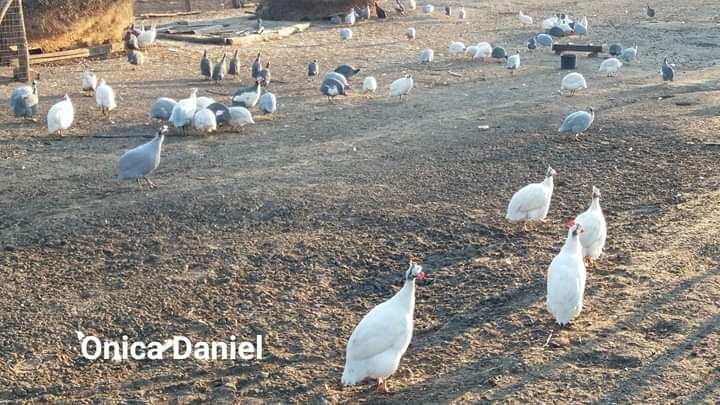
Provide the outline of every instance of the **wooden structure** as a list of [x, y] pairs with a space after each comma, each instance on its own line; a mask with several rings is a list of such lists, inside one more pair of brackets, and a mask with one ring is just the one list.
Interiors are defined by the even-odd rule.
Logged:
[[22, 0], [2, 0], [0, 8], [0, 65], [12, 68], [12, 80], [28, 82], [31, 76], [30, 71], [30, 60], [28, 43], [24, 16], [22, 6]]
[[369, 6], [374, 9], [376, 0], [260, 0], [256, 10], [256, 14], [265, 20], [279, 20], [294, 21], [317, 20], [328, 18], [335, 15], [345, 15], [351, 10], [356, 7], [365, 7]]
[[552, 49], [558, 55], [564, 52], [587, 52], [589, 57], [594, 57], [603, 52], [604, 52], [603, 45], [591, 45], [569, 44], [553, 44]]

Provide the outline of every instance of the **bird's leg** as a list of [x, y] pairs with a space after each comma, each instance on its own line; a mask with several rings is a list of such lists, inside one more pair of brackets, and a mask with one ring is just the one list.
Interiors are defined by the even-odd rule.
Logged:
[[388, 393], [389, 391], [387, 385], [387, 380], [379, 379], [378, 378], [378, 383], [377, 388], [378, 392], [383, 393]]
[[527, 228], [528, 222], [525, 220], [524, 219], [521, 223], [521, 231], [526, 232], [528, 232], [529, 231], [528, 226]]
[[576, 141], [580, 141], [581, 140], [580, 137], [582, 134], [580, 133], [576, 133], [575, 135], [575, 139]]
[[144, 188], [144, 185], [140, 183], [140, 178], [136, 178], [136, 182], [140, 189], [141, 190], [145, 189]]
[[148, 185], [149, 189], [153, 189], [157, 187], [153, 182], [146, 177], [143, 177], [144, 180], [147, 185]]

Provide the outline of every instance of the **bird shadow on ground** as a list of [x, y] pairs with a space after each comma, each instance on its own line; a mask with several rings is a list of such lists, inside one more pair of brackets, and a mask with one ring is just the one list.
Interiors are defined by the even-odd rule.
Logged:
[[[541, 298], [543, 279], [533, 283], [510, 291], [479, 303], [476, 307], [478, 312], [468, 311], [454, 318], [475, 318], [471, 324], [468, 319], [461, 323], [468, 326], [502, 319], [519, 308], [525, 308]], [[602, 337], [618, 332], [624, 328], [635, 328], [640, 322], [651, 314], [657, 312], [658, 308], [678, 301], [689, 291], [704, 283], [709, 279], [720, 275], [720, 268], [716, 268], [679, 282], [668, 293], [660, 295], [657, 299], [650, 301], [612, 326], [594, 332], [595, 336]], [[503, 387], [492, 394], [493, 399], [500, 400], [526, 385], [532, 384], [547, 377], [552, 371], [562, 367], [564, 363], [573, 363], [585, 353], [592, 353], [596, 356], [603, 353], [595, 351], [605, 339], [597, 339], [587, 342], [582, 346], [571, 350], [557, 358], [542, 365], [534, 365], [532, 370], [523, 375], [514, 383]], [[634, 384], [633, 392], [647, 383], [647, 378], [658, 372], [657, 368], [666, 365], [709, 334], [720, 327], [720, 316], [716, 316], [708, 320], [681, 344], [670, 350], [665, 355], [641, 368], [625, 381]], [[476, 369], [478, 364], [485, 364], [486, 358], [468, 366], [454, 370], [442, 379], [452, 380], [453, 375], [463, 375]], [[606, 396], [602, 403], [616, 399], [622, 400], [627, 393], [620, 387]], [[401, 397], [405, 394], [417, 389], [422, 382], [407, 387], [395, 394]], [[494, 307], [490, 306], [497, 300], [504, 302], [513, 300], [514, 305]], [[457, 328], [453, 335], [458, 335], [465, 329]], [[436, 336], [427, 336], [430, 341], [438, 341]], [[416, 339], [422, 347], [423, 335]], [[444, 326], [438, 332], [448, 329], [454, 329], [449, 326]], [[439, 341], [449, 341], [448, 337], [443, 337]], [[432, 350], [432, 348], [423, 346], [423, 350]], [[597, 359], [606, 362], [613, 359]], [[493, 375], [501, 375], [503, 371], [499, 371]], [[454, 322], [452, 317], [446, 324]], [[460, 391], [458, 395], [465, 394]], [[439, 380], [435, 375], [434, 380]], [[622, 385], [627, 388], [627, 383]], [[459, 320], [454, 321], [459, 324]]]

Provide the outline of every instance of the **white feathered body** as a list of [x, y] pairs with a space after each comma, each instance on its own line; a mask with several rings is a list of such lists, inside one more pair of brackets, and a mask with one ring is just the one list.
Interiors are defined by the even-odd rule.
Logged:
[[582, 256], [596, 259], [600, 257], [603, 251], [607, 236], [607, 224], [598, 198], [593, 198], [591, 205], [587, 210], [575, 218], [575, 222], [581, 224], [585, 230], [580, 236], [580, 241], [582, 248]]
[[229, 109], [230, 115], [229, 124], [234, 127], [241, 127], [248, 124], [255, 124], [251, 112], [247, 108], [243, 107], [230, 107]]
[[586, 278], [586, 271], [582, 255], [580, 242], [577, 236], [572, 236], [572, 229], [569, 233], [568, 239], [558, 255], [554, 258], [549, 267], [547, 278], [547, 309], [553, 316], [558, 324], [565, 325], [577, 317], [582, 309]]
[[95, 94], [96, 98], [96, 102], [98, 106], [104, 108], [108, 110], [112, 110], [117, 107], [116, 103], [114, 90], [102, 80], [101, 80], [99, 85], [97, 86]]
[[420, 62], [423, 63], [429, 63], [433, 61], [434, 59], [434, 52], [431, 48], [426, 48], [421, 51], [420, 56]]
[[160, 162], [161, 150], [164, 137], [158, 135], [151, 141], [129, 150], [122, 155], [118, 162], [118, 179], [123, 180], [132, 180], [145, 177], [155, 170], [158, 166]]
[[57, 103], [50, 108], [47, 118], [48, 130], [49, 133], [53, 133], [70, 128], [74, 120], [74, 107], [70, 99], [66, 97], [66, 99]]
[[489, 43], [485, 42], [482, 42], [475, 45], [477, 50], [474, 56], [472, 57], [475, 59], [479, 59], [484, 60], [487, 58], [491, 57], [492, 53], [492, 47]]
[[349, 40], [352, 38], [353, 34], [352, 30], [348, 28], [343, 28], [341, 29], [340, 29], [339, 33], [342, 40]]
[[412, 88], [414, 83], [412, 77], [404, 77], [399, 79], [398, 79], [391, 83], [390, 88], [390, 97], [396, 97], [408, 94]]
[[97, 81], [98, 83], [97, 77], [92, 71], [87, 70], [83, 73], [82, 82], [82, 91], [95, 91], [97, 87]]
[[217, 123], [215, 113], [207, 108], [204, 108], [195, 113], [193, 123], [195, 128], [202, 132], [211, 132], [216, 131], [217, 127]]
[[400, 361], [411, 341], [413, 330], [415, 298], [415, 281], [406, 281], [402, 289], [387, 301], [380, 304], [371, 310], [360, 322], [354, 330], [348, 342], [346, 353], [346, 361], [341, 381], [345, 385], [357, 384], [367, 378], [386, 379], [398, 369]]
[[587, 88], [587, 84], [585, 79], [583, 75], [577, 72], [573, 72], [568, 74], [562, 79], [561, 84], [561, 91], [569, 91], [574, 92], [578, 90], [585, 89]]
[[235, 96], [232, 98], [233, 103], [240, 104], [244, 105], [247, 108], [251, 108], [255, 106], [258, 102], [261, 96], [261, 86], [256, 86], [254, 90], [246, 91]]
[[149, 47], [153, 45], [156, 39], [157, 35], [157, 30], [155, 25], [152, 25], [150, 30], [142, 30], [137, 38], [139, 47], [144, 49]]
[[531, 25], [533, 24], [533, 20], [532, 17], [529, 16], [522, 13], [524, 12], [520, 11], [519, 14], [519, 19], [523, 24], [527, 25]]
[[277, 108], [277, 102], [276, 98], [274, 94], [269, 92], [267, 92], [261, 96], [258, 103], [259, 109], [265, 113], [270, 114], [274, 113]]
[[457, 41], [452, 41], [449, 47], [449, 53], [452, 55], [462, 54], [465, 50], [466, 47], [465, 47], [464, 43]]
[[511, 222], [541, 220], [545, 219], [548, 213], [551, 201], [554, 185], [553, 176], [547, 176], [543, 182], [530, 184], [522, 188], [513, 195], [507, 208], [506, 219]]
[[618, 70], [622, 67], [623, 63], [619, 59], [615, 58], [608, 58], [602, 62], [600, 66], [599, 71], [608, 75], [612, 75], [616, 74]]
[[363, 92], [368, 93], [374, 93], [377, 89], [377, 82], [375, 78], [371, 76], [369, 76], [364, 79], [363, 84]]
[[215, 100], [209, 97], [203, 96], [199, 96], [201, 97], [197, 97], [196, 106], [196, 111], [199, 111], [216, 102]]
[[169, 120], [173, 125], [174, 127], [179, 128], [187, 126], [191, 124], [195, 115], [197, 108], [197, 97], [195, 92], [188, 98], [180, 100], [174, 107]]
[[515, 70], [519, 69], [520, 65], [520, 56], [519, 54], [515, 54], [508, 57], [506, 64], [506, 68], [511, 70]]

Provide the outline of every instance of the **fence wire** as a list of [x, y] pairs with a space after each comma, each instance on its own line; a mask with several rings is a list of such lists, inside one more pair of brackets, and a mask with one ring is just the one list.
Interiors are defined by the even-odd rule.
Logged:
[[0, 79], [11, 80], [28, 81], [29, 68], [29, 58], [27, 50], [27, 40], [22, 9], [22, 0], [0, 0], [0, 13], [4, 8], [8, 1], [11, 3], [4, 17], [0, 22]]

